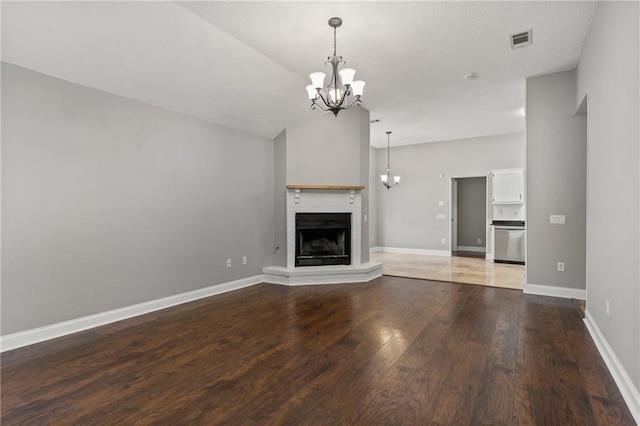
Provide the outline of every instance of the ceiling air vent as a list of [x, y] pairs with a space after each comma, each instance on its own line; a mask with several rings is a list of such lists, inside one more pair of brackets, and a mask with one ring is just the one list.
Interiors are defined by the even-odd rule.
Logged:
[[511, 35], [510, 39], [511, 43], [511, 48], [513, 49], [527, 46], [532, 44], [532, 30], [528, 31], [519, 33]]

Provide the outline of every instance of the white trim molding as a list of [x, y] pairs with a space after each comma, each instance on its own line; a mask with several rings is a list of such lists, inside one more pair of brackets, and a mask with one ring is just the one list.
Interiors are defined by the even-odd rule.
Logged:
[[631, 379], [601, 332], [590, 312], [586, 310], [584, 322], [594, 342], [608, 369], [611, 374], [636, 422], [640, 425], [640, 392], [634, 385]]
[[442, 250], [420, 249], [403, 248], [387, 247], [376, 247], [371, 249], [371, 253], [380, 252], [390, 253], [411, 254], [418, 254], [431, 255], [451, 257], [451, 252], [448, 250]]
[[212, 286], [124, 307], [67, 321], [7, 335], [0, 337], [0, 353], [82, 331], [156, 311], [219, 294], [251, 286], [264, 282], [262, 274]]
[[530, 294], [548, 296], [574, 299], [581, 300], [586, 300], [586, 289], [576, 289], [572, 288], [541, 285], [528, 283], [525, 284], [523, 292], [526, 294]]

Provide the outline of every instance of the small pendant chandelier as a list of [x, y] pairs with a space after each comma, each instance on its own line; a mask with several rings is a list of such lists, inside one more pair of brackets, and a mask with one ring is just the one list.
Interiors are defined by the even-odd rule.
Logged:
[[[336, 55], [336, 29], [342, 25], [342, 19], [338, 17], [334, 17], [328, 20], [329, 26], [333, 28], [334, 36], [334, 45], [333, 56], [327, 58], [325, 64], [330, 63], [332, 67], [332, 74], [327, 87], [324, 86], [325, 73], [321, 72], [310, 73], [311, 85], [305, 86], [311, 103], [311, 109], [315, 110], [316, 106], [325, 111], [332, 111], [336, 117], [340, 111], [347, 109], [354, 104], [360, 105], [360, 99], [363, 93], [365, 82], [361, 81], [353, 81], [356, 70], [349, 68], [344, 68], [338, 72], [338, 68], [340, 64], [346, 64], [342, 57]], [[347, 100], [351, 96], [355, 97], [355, 99]]]
[[393, 183], [391, 183], [390, 162], [390, 137], [391, 131], [386, 131], [388, 138], [388, 146], [387, 150], [388, 158], [387, 164], [386, 175], [380, 175], [383, 186], [389, 189], [394, 186], [399, 185], [401, 176], [393, 176]]

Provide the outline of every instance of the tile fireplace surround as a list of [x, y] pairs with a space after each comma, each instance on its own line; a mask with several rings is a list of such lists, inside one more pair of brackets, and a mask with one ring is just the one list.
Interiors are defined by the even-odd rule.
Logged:
[[[378, 262], [362, 262], [362, 193], [363, 186], [329, 186], [307, 185], [288, 185], [286, 199], [287, 231], [287, 267], [271, 266], [263, 268], [264, 282], [269, 283], [288, 285], [330, 284], [340, 283], [367, 282], [382, 275], [382, 264]], [[295, 267], [295, 244], [296, 232], [295, 225], [296, 213], [351, 213], [351, 265], [332, 265]]]

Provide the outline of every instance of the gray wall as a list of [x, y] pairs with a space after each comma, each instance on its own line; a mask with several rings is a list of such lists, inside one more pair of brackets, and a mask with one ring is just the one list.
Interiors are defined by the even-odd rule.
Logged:
[[[360, 162], [359, 166], [360, 172], [359, 183], [366, 188], [362, 192], [362, 215], [361, 262], [366, 264], [370, 259], [370, 206], [371, 202], [370, 197], [370, 153], [371, 149], [370, 144], [370, 115], [369, 111], [359, 108], [358, 115], [360, 130]], [[367, 220], [364, 219], [366, 215]]]
[[378, 210], [379, 206], [378, 199], [378, 187], [382, 186], [377, 168], [376, 169], [377, 157], [379, 150], [369, 147], [369, 153], [370, 157], [369, 162], [370, 166], [369, 173], [369, 182], [368, 186], [369, 202], [369, 246], [373, 247], [377, 246], [378, 216]]
[[[2, 335], [12, 333], [260, 274], [263, 266], [273, 264], [273, 141], [253, 136], [162, 109], [70, 83], [11, 65], [2, 63]], [[233, 268], [226, 268], [226, 258], [233, 258]], [[241, 256], [248, 256], [248, 265], [241, 265]]]
[[[578, 89], [575, 104], [580, 104], [588, 92], [588, 146], [587, 205], [588, 225], [587, 254], [587, 310], [593, 318], [638, 390], [640, 390], [640, 223], [640, 187], [639, 74], [639, 4], [635, 2], [598, 2], [595, 13], [578, 68]], [[610, 316], [605, 314], [605, 303], [610, 301]]]
[[[402, 248], [436, 250], [449, 250], [450, 216], [450, 183], [452, 177], [468, 177], [487, 176], [492, 169], [525, 168], [525, 138], [524, 133], [507, 134], [399, 147], [391, 149], [391, 165], [392, 173], [402, 176], [401, 184], [388, 190], [381, 185], [376, 185], [378, 193], [378, 218], [377, 246]], [[386, 148], [378, 150], [376, 171], [378, 175], [386, 170]], [[436, 219], [437, 214], [445, 213], [445, 219]], [[444, 206], [438, 206], [438, 200], [445, 201]], [[441, 244], [441, 238], [446, 238], [446, 244]], [[443, 179], [438, 176], [443, 173]]]
[[[475, 247], [485, 247], [486, 241], [487, 207], [486, 185], [487, 181], [487, 177], [477, 177], [473, 178], [462, 178], [457, 180], [457, 242], [458, 246]], [[477, 242], [478, 237], [482, 239], [482, 243]]]
[[[287, 184], [332, 185], [368, 185], [369, 112], [362, 108], [355, 107], [342, 112], [336, 117], [331, 113], [325, 113], [288, 127], [286, 136], [287, 174]], [[362, 125], [363, 121], [367, 122], [366, 127]]]
[[[586, 117], [575, 114], [576, 71], [572, 70], [528, 79], [526, 84], [527, 158], [527, 282], [531, 284], [581, 289], [585, 289], [586, 249]], [[551, 225], [548, 220], [550, 214], [562, 214], [566, 216], [566, 225]], [[565, 262], [565, 272], [557, 272], [557, 262]]]
[[275, 246], [273, 249], [275, 254], [274, 259], [274, 266], [287, 267], [287, 243], [286, 228], [287, 224], [286, 215], [286, 169], [287, 171], [286, 151], [287, 147], [286, 142], [286, 130], [283, 130], [274, 140], [274, 220]]

